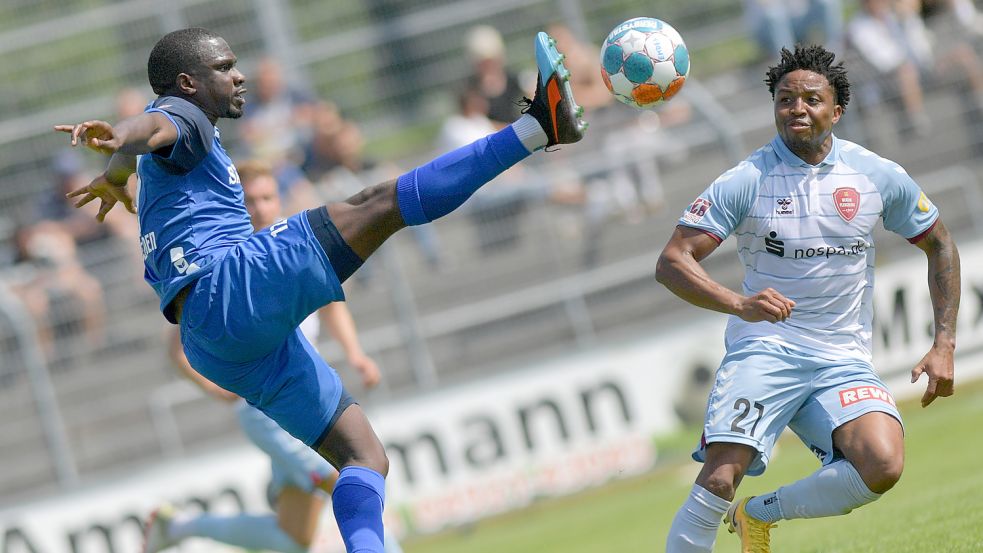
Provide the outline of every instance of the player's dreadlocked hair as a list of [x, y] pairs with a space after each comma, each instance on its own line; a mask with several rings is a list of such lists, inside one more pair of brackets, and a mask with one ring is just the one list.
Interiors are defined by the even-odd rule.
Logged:
[[188, 28], [171, 32], [160, 39], [153, 48], [148, 59], [148, 75], [150, 84], [155, 94], [162, 95], [170, 91], [175, 85], [177, 75], [181, 73], [190, 73], [202, 64], [203, 56], [203, 44], [206, 40], [219, 37], [209, 30], [202, 28]]
[[793, 53], [786, 48], [782, 48], [780, 62], [775, 66], [769, 68], [767, 72], [765, 82], [774, 99], [776, 86], [785, 75], [796, 70], [806, 70], [825, 76], [835, 92], [835, 103], [845, 109], [850, 99], [850, 85], [845, 68], [842, 61], [834, 64], [834, 53], [819, 45], [812, 45], [806, 46], [796, 45]]

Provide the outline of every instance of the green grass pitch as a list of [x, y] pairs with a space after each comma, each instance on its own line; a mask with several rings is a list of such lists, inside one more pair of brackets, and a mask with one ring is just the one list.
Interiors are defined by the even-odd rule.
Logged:
[[[983, 553], [983, 380], [958, 386], [956, 396], [940, 399], [924, 410], [914, 400], [900, 404], [906, 427], [906, 467], [901, 482], [882, 499], [845, 516], [822, 519], [783, 521], [772, 532], [772, 551], [779, 553]], [[543, 501], [527, 509], [478, 522], [471, 526], [406, 542], [405, 553], [537, 553], [660, 552], [675, 511], [687, 495], [699, 465], [684, 459], [681, 443], [688, 445], [697, 437], [694, 430], [681, 439], [670, 440], [660, 451], [673, 458], [649, 474], [561, 499]], [[738, 497], [762, 493], [811, 473], [819, 463], [793, 435], [785, 434], [769, 468], [762, 477], [744, 479]], [[739, 552], [739, 541], [721, 526], [715, 552]]]

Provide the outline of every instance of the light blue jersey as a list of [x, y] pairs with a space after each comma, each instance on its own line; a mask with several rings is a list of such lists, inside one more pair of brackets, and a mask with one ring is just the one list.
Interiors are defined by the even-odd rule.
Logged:
[[145, 278], [160, 298], [160, 309], [172, 323], [176, 322], [170, 312], [170, 303], [178, 292], [192, 281], [211, 271], [215, 262], [223, 257], [231, 247], [249, 238], [253, 231], [245, 204], [238, 173], [221, 144], [219, 131], [199, 108], [186, 100], [174, 97], [159, 97], [144, 111], [163, 113], [175, 126], [178, 133], [177, 143], [139, 158], [138, 171], [141, 183], [138, 202], [141, 243], [145, 264]]
[[809, 165], [790, 151], [780, 137], [776, 138], [720, 177], [686, 209], [678, 224], [703, 230], [721, 241], [733, 234], [737, 239], [739, 257], [746, 270], [742, 293], [749, 296], [770, 287], [797, 303], [789, 319], [776, 324], [765, 322], [749, 323], [733, 315], [729, 321], [725, 339], [729, 346], [749, 339], [769, 340], [829, 359], [871, 360], [872, 297], [874, 257], [873, 229], [879, 218], [887, 229], [915, 242], [934, 226], [939, 212], [904, 169], [858, 145], [834, 137], [831, 152], [816, 166]]

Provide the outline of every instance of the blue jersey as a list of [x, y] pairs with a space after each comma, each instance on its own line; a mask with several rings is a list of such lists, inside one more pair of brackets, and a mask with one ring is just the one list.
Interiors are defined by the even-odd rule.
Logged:
[[145, 279], [160, 297], [160, 308], [170, 322], [175, 322], [169, 304], [181, 289], [212, 270], [214, 263], [225, 255], [231, 247], [249, 238], [253, 231], [244, 201], [244, 195], [236, 169], [221, 144], [219, 131], [209, 120], [202, 110], [186, 100], [174, 97], [160, 97], [148, 106], [145, 111], [162, 113], [175, 125], [178, 135], [177, 141], [172, 145], [140, 157], [137, 170], [141, 182], [138, 203], [141, 243], [145, 266]]

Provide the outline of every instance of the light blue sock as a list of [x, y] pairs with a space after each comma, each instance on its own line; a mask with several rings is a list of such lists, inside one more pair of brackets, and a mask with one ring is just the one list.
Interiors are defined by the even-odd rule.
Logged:
[[712, 553], [721, 518], [729, 507], [730, 502], [713, 494], [695, 483], [688, 497], [676, 514], [670, 528], [666, 544], [666, 553]]
[[774, 492], [753, 497], [749, 500], [745, 508], [747, 513], [754, 518], [766, 522], [773, 523], [783, 518], [779, 498], [777, 492]]
[[332, 492], [332, 502], [336, 520], [348, 553], [384, 553], [384, 536], [382, 518], [384, 499], [384, 477], [379, 473], [369, 468], [354, 466], [349, 466], [342, 469]]
[[[856, 508], [877, 500], [881, 495], [873, 492], [868, 488], [855, 468], [849, 461], [840, 460], [821, 468], [807, 477], [783, 487], [772, 493], [753, 498], [747, 505], [747, 511], [751, 516], [767, 522], [773, 522], [783, 519], [814, 518], [843, 515]], [[768, 498], [773, 496], [774, 500], [769, 505], [764, 505]], [[752, 506], [760, 498], [762, 504], [760, 510], [757, 505]]]
[[448, 153], [399, 177], [397, 181], [397, 201], [404, 221], [408, 226], [424, 224], [448, 214], [460, 206], [482, 186], [529, 155], [530, 151], [522, 142], [512, 125], [497, 132]]
[[176, 518], [167, 530], [170, 537], [177, 540], [192, 536], [209, 538], [227, 544], [255, 550], [270, 550], [285, 553], [306, 553], [308, 549], [298, 544], [278, 526], [276, 516], [272, 514], [264, 515], [253, 515], [245, 514], [230, 516], [212, 515], [208, 513], [189, 518]]

